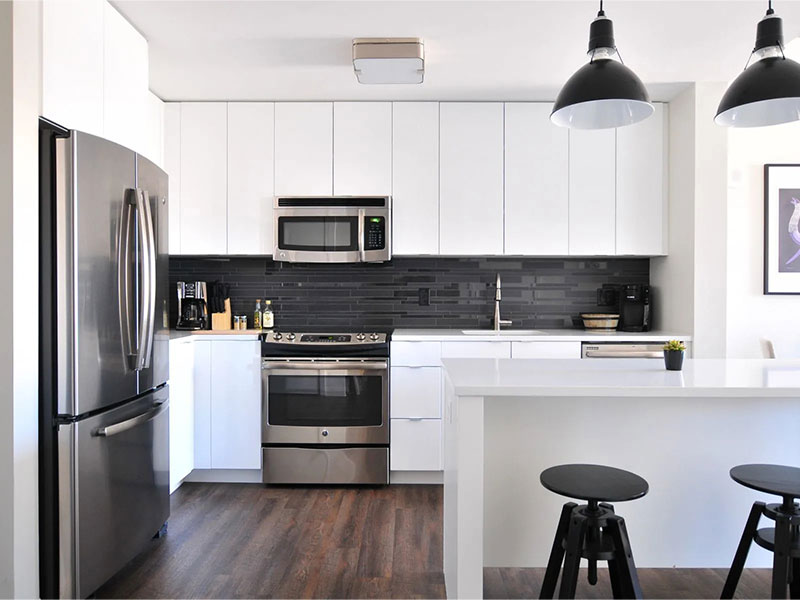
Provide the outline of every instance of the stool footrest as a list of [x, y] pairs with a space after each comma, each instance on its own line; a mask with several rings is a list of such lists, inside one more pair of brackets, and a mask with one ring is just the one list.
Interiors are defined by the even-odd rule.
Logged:
[[[754, 537], [756, 544], [769, 551], [774, 552], [775, 546], [775, 527], [764, 528], [758, 529]], [[792, 539], [789, 550], [789, 556], [793, 558], [800, 558], [800, 539]]]

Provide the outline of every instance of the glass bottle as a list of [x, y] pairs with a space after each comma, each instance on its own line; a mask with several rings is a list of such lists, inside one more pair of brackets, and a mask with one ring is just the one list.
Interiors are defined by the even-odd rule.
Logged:
[[262, 328], [262, 314], [261, 299], [257, 299], [255, 307], [253, 322], [253, 328], [257, 330]]
[[264, 305], [262, 316], [262, 328], [274, 328], [274, 315], [271, 306], [271, 300], [265, 300]]

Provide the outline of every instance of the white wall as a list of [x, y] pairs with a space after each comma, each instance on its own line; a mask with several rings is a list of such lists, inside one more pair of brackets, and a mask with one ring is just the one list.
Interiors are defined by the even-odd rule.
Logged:
[[32, 310], [38, 288], [38, 118], [41, 113], [41, 2], [17, 1], [13, 3], [13, 270], [12, 298], [13, 304], [13, 354], [14, 526], [14, 596], [20, 598], [38, 597], [38, 320]]
[[669, 175], [668, 256], [651, 259], [651, 279], [656, 329], [691, 333], [694, 329], [694, 271], [695, 139], [695, 88], [692, 86], [669, 103]]
[[727, 287], [727, 356], [748, 358], [762, 356], [762, 339], [773, 340], [778, 357], [800, 358], [800, 338], [798, 324], [800, 312], [800, 296], [763, 295], [763, 225], [764, 207], [763, 166], [767, 163], [800, 163], [800, 122], [763, 128], [731, 130], [729, 134], [728, 158]]
[[[12, 369], [13, 337], [8, 333], [12, 331], [12, 312], [3, 309], [0, 313], [0, 331], [4, 332], [0, 339], [0, 483], [0, 572], [0, 597], [7, 598], [13, 595], [13, 500], [13, 407]], [[13, 4], [0, 1], [0, 281], [12, 282], [12, 200], [13, 196], [12, 173], [12, 89], [12, 55]]]

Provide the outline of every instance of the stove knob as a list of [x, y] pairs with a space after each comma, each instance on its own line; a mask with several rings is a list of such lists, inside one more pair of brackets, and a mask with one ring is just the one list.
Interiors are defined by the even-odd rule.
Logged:
[[379, 339], [379, 335], [377, 333], [373, 333], [369, 335], [371, 341], [376, 341]]
[[282, 339], [283, 335], [279, 332], [275, 332], [273, 335], [273, 339], [278, 341]]
[[360, 333], [356, 335], [356, 339], [359, 341], [363, 341], [366, 337], [364, 333]]
[[287, 334], [287, 338], [289, 341], [293, 341], [295, 338], [296, 337], [294, 333], [289, 333]]

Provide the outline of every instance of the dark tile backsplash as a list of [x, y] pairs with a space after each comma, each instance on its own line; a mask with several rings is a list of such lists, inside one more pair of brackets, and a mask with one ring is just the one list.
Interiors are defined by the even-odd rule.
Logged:
[[[572, 315], [596, 310], [596, 289], [604, 283], [649, 283], [649, 258], [634, 259], [488, 258], [396, 258], [385, 264], [296, 264], [275, 262], [265, 257], [171, 257], [170, 262], [170, 281], [173, 299], [176, 281], [222, 281], [229, 284], [233, 314], [247, 314], [251, 326], [256, 298], [272, 300], [276, 328], [388, 330], [398, 328], [482, 328], [490, 326], [493, 313], [495, 275], [500, 272], [502, 281], [501, 317], [512, 320], [515, 328], [570, 328]], [[420, 307], [420, 289], [428, 290], [430, 305]], [[173, 325], [175, 321], [175, 304], [173, 300]]]

